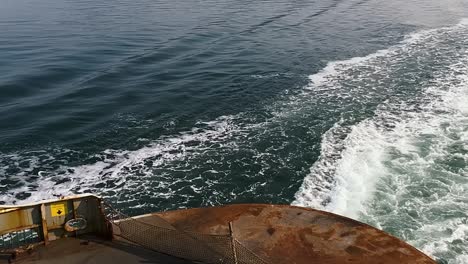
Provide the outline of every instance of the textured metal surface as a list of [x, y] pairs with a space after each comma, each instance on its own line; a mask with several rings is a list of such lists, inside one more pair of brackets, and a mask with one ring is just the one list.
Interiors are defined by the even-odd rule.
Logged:
[[[234, 238], [250, 250], [270, 263], [295, 263], [299, 264], [320, 263], [379, 263], [383, 264], [392, 263], [437, 263], [413, 247], [398, 239], [384, 232], [367, 225], [351, 219], [326, 212], [297, 207], [273, 205], [249, 204], [173, 211], [152, 214], [156, 217], [162, 217], [177, 229], [204, 234], [230, 234], [229, 222], [232, 222], [232, 231]], [[142, 220], [151, 221], [152, 215], [145, 215]]]
[[[111, 241], [106, 240], [93, 236], [81, 236], [80, 239], [74, 238], [66, 238], [50, 242], [48, 246], [39, 246], [32, 251], [16, 256], [12, 263], [25, 264], [116, 264], [120, 263], [131, 264], [141, 264], [145, 263], [164, 264], [189, 264], [193, 262], [180, 259], [145, 249], [126, 242], [117, 240]], [[2, 259], [0, 256], [0, 264], [5, 264], [9, 263], [8, 255]]]
[[[176, 256], [208, 263], [217, 263], [220, 255], [223, 263], [282, 263], [306, 264], [311, 263], [378, 263], [382, 264], [399, 263], [437, 263], [418, 250], [402, 241], [384, 232], [362, 223], [348, 218], [325, 212], [311, 209], [282, 205], [244, 204], [163, 212], [112, 221], [123, 232], [130, 233], [129, 240], [149, 249]], [[72, 198], [68, 197], [60, 200], [67, 202], [67, 209], [64, 216], [54, 216], [49, 205], [58, 201], [48, 201], [20, 207], [3, 207], [0, 216], [3, 220], [0, 224], [0, 230], [7, 233], [28, 228], [43, 228], [45, 232], [44, 242], [51, 238], [50, 232], [55, 236], [66, 236], [63, 225], [68, 218], [75, 218], [82, 215], [86, 216], [89, 226], [83, 233], [101, 233], [107, 230], [107, 223], [103, 217], [100, 198], [92, 196], [83, 196]], [[69, 256], [64, 249], [64, 254], [56, 261], [66, 260]], [[195, 256], [199, 258], [189, 258]]]
[[183, 259], [194, 261], [198, 263], [216, 264], [220, 263], [227, 264], [265, 264], [270, 263], [258, 256], [235, 239], [231, 233], [227, 234], [209, 234], [193, 232], [175, 227], [161, 217], [155, 214], [135, 217], [129, 217], [114, 209], [110, 205], [106, 205], [106, 210], [108, 219], [112, 224], [114, 237], [122, 238], [147, 249], [177, 257]]
[[[76, 195], [53, 200], [43, 201], [35, 203], [18, 206], [12, 206], [4, 205], [0, 206], [0, 252], [17, 248], [30, 246], [32, 244], [42, 243], [46, 244], [51, 241], [64, 237], [90, 233], [104, 235], [109, 232], [105, 217], [101, 209], [101, 199], [93, 195]], [[86, 228], [70, 232], [64, 229], [64, 224], [68, 221], [78, 217], [86, 219], [89, 224]]]

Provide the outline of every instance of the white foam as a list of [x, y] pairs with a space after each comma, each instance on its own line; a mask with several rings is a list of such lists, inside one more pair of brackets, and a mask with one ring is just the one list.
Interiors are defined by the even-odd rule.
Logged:
[[468, 25], [468, 19], [463, 19], [455, 26], [433, 29], [423, 30], [411, 34], [404, 38], [404, 40], [400, 43], [394, 46], [385, 49], [379, 50], [374, 53], [365, 56], [352, 58], [344, 60], [328, 62], [324, 68], [318, 72], [309, 76], [310, 84], [306, 89], [316, 90], [325, 88], [329, 89], [333, 87], [333, 77], [340, 75], [343, 71], [369, 62], [380, 57], [390, 56], [397, 52], [405, 49], [411, 46], [424, 41], [432, 36], [436, 32], [443, 30], [450, 30], [462, 27]]
[[[468, 241], [468, 223], [458, 220], [454, 221], [450, 221], [439, 222], [435, 224], [427, 224], [420, 228], [421, 235], [432, 234], [449, 233], [448, 236], [439, 237], [431, 241], [421, 241], [422, 246], [422, 250], [430, 255], [435, 255], [439, 252], [450, 252], [451, 250], [448, 246], [454, 243], [462, 243]], [[467, 263], [468, 257], [468, 253], [464, 252], [466, 253], [459, 254], [453, 259], [449, 260], [449, 263], [458, 264], [463, 264]], [[414, 243], [420, 243], [417, 239]]]
[[[241, 128], [234, 124], [235, 116], [222, 116], [213, 121], [198, 123], [199, 127], [172, 137], [163, 137], [142, 148], [133, 151], [108, 149], [101, 155], [106, 157], [103, 161], [99, 161], [93, 164], [79, 166], [71, 168], [65, 166], [63, 170], [73, 171], [59, 176], [64, 179], [68, 177], [69, 181], [58, 183], [54, 178], [54, 171], [46, 173], [41, 170], [38, 174], [39, 178], [35, 181], [33, 189], [24, 179], [28, 177], [23, 172], [16, 176], [23, 181], [23, 186], [11, 189], [5, 194], [0, 196], [0, 200], [9, 203], [27, 203], [65, 195], [73, 194], [78, 186], [81, 192], [92, 191], [97, 184], [112, 181], [112, 187], [99, 189], [104, 194], [109, 191], [118, 191], [127, 188], [140, 186], [145, 183], [145, 178], [152, 175], [152, 169], [177, 160], [192, 158], [201, 153], [212, 144], [229, 139], [233, 133], [240, 132]], [[137, 172], [145, 174], [139, 176], [139, 180], [135, 182], [127, 179], [134, 174], [127, 172], [128, 169], [137, 166], [143, 167], [144, 162], [150, 158], [152, 162], [151, 167], [146, 166]], [[22, 192], [32, 193], [30, 197], [19, 201], [14, 196]], [[34, 162], [30, 164], [29, 171], [37, 165], [37, 157], [31, 156]], [[159, 183], [162, 184], [176, 184], [178, 179], [171, 179], [170, 183]], [[21, 155], [10, 155], [10, 157], [19, 160]], [[160, 195], [169, 195], [165, 193]]]
[[332, 77], [339, 75], [342, 70], [361, 64], [378, 57], [384, 56], [390, 53], [396, 47], [393, 47], [389, 49], [380, 50], [372, 54], [362, 57], [355, 57], [350, 59], [339, 61], [333, 61], [328, 63], [322, 70], [315, 74], [309, 76], [309, 80], [311, 81], [311, 85], [305, 88], [308, 89], [320, 89], [320, 87], [330, 81]]
[[[423, 90], [421, 110], [416, 110], [403, 104], [397, 106], [395, 102], [384, 102], [374, 116], [346, 129], [340, 121], [323, 136], [321, 157], [312, 167], [309, 175], [305, 179], [292, 204], [318, 208], [367, 221], [379, 227], [388, 225], [391, 218], [396, 222], [401, 221], [398, 217], [409, 217], [413, 214], [428, 214], [416, 220], [424, 227], [413, 226], [411, 232], [421, 238], [410, 242], [430, 255], [443, 257], [448, 254], [450, 263], [464, 263], [468, 255], [468, 248], [463, 249], [463, 253], [455, 257], [449, 246], [456, 240], [468, 242], [468, 223], [457, 218], [451, 221], [424, 223], [431, 213], [445, 208], [457, 206], [465, 213], [468, 209], [468, 204], [462, 202], [461, 197], [468, 192], [468, 182], [462, 180], [468, 173], [466, 168], [458, 172], [442, 171], [443, 179], [427, 178], [427, 173], [439, 170], [441, 165], [433, 166], [452, 158], [450, 151], [452, 146], [467, 144], [468, 132], [468, 43], [463, 36], [468, 36], [467, 27], [468, 21], [464, 20], [456, 26], [419, 32], [412, 35], [398, 45], [368, 56], [330, 63], [320, 72], [311, 76], [311, 89], [341, 89], [342, 82], [350, 80], [353, 76], [347, 76], [348, 70], [382, 63], [402, 60], [406, 57], [417, 56], [421, 49], [429, 49], [426, 54], [444, 51], [448, 54], [441, 58], [452, 60], [452, 65], [434, 72], [434, 82]], [[426, 185], [438, 184], [442, 191], [434, 194], [434, 201], [425, 198], [424, 202], [417, 197], [411, 198], [410, 202], [403, 201], [416, 188], [424, 189]], [[458, 50], [437, 46], [444, 41], [451, 41], [455, 35], [465, 49]], [[431, 228], [436, 229], [452, 228], [451, 235], [442, 234], [436, 238], [431, 233]], [[394, 209], [388, 214], [396, 214], [395, 218], [389, 215], [380, 215], [386, 206]], [[373, 200], [377, 191], [386, 197], [384, 201]], [[468, 154], [456, 153], [456, 156], [468, 161]], [[349, 131], [345, 139], [341, 141], [343, 129]], [[401, 203], [418, 204], [407, 207]], [[405, 210], [411, 210], [412, 214], [408, 216]], [[448, 194], [444, 188], [450, 188]]]
[[[332, 171], [333, 180], [332, 185], [324, 179], [314, 166], [311, 170], [313, 172], [305, 178], [304, 183], [296, 195], [296, 199], [293, 204], [303, 206], [319, 208], [355, 218], [358, 216], [357, 213], [365, 209], [363, 202], [371, 196], [375, 182], [380, 177], [385, 173], [384, 167], [380, 163], [385, 155], [380, 132], [369, 122], [364, 122], [359, 125], [354, 127], [343, 144], [345, 149], [341, 154], [340, 161], [337, 165], [331, 160], [318, 165], [321, 170]], [[330, 144], [330, 141], [325, 140], [322, 144], [322, 151], [333, 148]], [[324, 205], [323, 202], [328, 196], [331, 197], [330, 201]], [[326, 182], [329, 183], [325, 186], [318, 186]], [[316, 176], [321, 177], [318, 182]], [[376, 140], [369, 141], [370, 137]], [[327, 168], [327, 166], [335, 166], [332, 168]]]
[[[440, 83], [427, 89], [427, 96], [438, 100], [425, 106], [424, 112], [413, 112], [401, 105], [402, 110], [412, 112], [405, 115], [400, 112], [394, 114], [382, 109], [375, 116], [348, 128], [340, 121], [323, 136], [321, 157], [313, 167], [297, 194], [294, 204], [319, 208], [357, 218], [363, 215], [374, 219], [377, 226], [382, 222], [371, 211], [369, 204], [382, 181], [394, 176], [388, 164], [392, 152], [396, 151], [403, 157], [411, 157], [391, 160], [391, 163], [407, 167], [422, 168], [444, 154], [442, 148], [450, 143], [454, 143], [450, 139], [440, 140], [440, 146], [434, 147], [429, 157], [422, 157], [415, 142], [415, 136], [422, 134], [440, 135], [440, 127], [446, 123], [457, 123], [462, 124], [467, 112], [466, 69], [467, 62], [462, 61], [459, 65], [461, 74], [457, 78], [459, 85], [448, 87], [448, 91], [439, 91], [438, 86], [453, 83], [453, 80], [445, 80], [445, 76], [438, 76]], [[34, 191], [27, 183], [0, 196], [0, 200], [8, 202], [16, 201], [15, 194], [22, 192], [31, 192], [32, 196], [18, 203], [24, 203], [72, 193], [79, 186], [81, 191], [92, 190], [98, 184], [112, 182], [112, 186], [100, 187], [100, 191], [118, 193], [129, 188], [136, 194], [151, 181], [152, 173], [151, 169], [173, 162], [191, 158], [202, 153], [215, 143], [232, 144], [232, 134], [241, 133], [245, 128], [232, 121], [237, 118], [228, 116], [210, 122], [200, 123], [192, 130], [173, 137], [164, 137], [152, 142], [140, 149], [132, 151], [116, 150], [108, 150], [100, 155], [107, 158], [96, 163], [72, 168], [73, 172], [66, 173], [63, 177], [69, 177], [70, 181], [57, 184], [51, 171], [41, 173], [35, 183]], [[437, 29], [417, 33], [410, 36], [400, 44], [364, 57], [329, 63], [321, 72], [310, 76], [311, 86], [307, 89], [316, 90], [337, 88], [345, 71], [362, 66], [376, 65], [375, 70], [384, 71], [385, 67], [378, 68], [382, 59], [392, 62], [405, 59], [413, 47], [425, 42], [444, 29]], [[436, 255], [444, 251], [443, 246], [431, 245], [429, 240], [423, 240], [420, 244], [413, 242], [431, 254]], [[406, 177], [394, 178], [397, 182], [395, 192], [390, 195], [393, 203], [405, 191]], [[151, 159], [152, 165], [143, 169], [136, 179], [133, 174], [127, 172], [128, 168], [141, 166], [147, 159]], [[174, 185], [184, 180], [171, 178], [157, 183], [160, 188], [170, 185]], [[457, 237], [461, 237], [465, 229], [461, 228], [454, 237], [441, 239], [446, 245]], [[466, 185], [451, 186], [458, 193], [467, 193]], [[152, 195], [171, 198], [172, 192], [156, 193], [149, 191]], [[453, 128], [460, 138], [468, 138], [467, 133]], [[394, 126], [390, 129], [383, 125], [380, 120], [388, 120]], [[459, 223], [456, 220], [449, 223], [435, 223], [436, 226]], [[195, 193], [201, 190], [196, 186], [189, 186]], [[432, 238], [421, 228], [422, 236]], [[452, 197], [446, 197], [448, 205], [453, 201]], [[468, 20], [455, 27], [463, 27]], [[211, 185], [210, 179], [205, 181], [206, 185]], [[356, 76], [346, 76], [349, 81]], [[291, 104], [300, 104], [303, 102], [291, 102]], [[16, 178], [23, 178], [21, 172]], [[434, 204], [428, 204], [425, 209], [429, 208]], [[442, 114], [434, 113], [441, 110]], [[344, 133], [347, 137], [342, 139]]]
[[[356, 67], [368, 63], [374, 59], [387, 56], [388, 57], [396, 55], [407, 49], [408, 45], [412, 45], [425, 40], [438, 31], [460, 27], [466, 24], [468, 20], [464, 20], [455, 26], [450, 28], [427, 30], [412, 34], [408, 37], [400, 44], [384, 50], [380, 50], [374, 53], [364, 57], [357, 57], [342, 61], [331, 62], [320, 72], [310, 76], [312, 84], [311, 89], [320, 89], [320, 86], [328, 86], [336, 81], [334, 78], [350, 68]], [[356, 145], [360, 150], [353, 151], [360, 156], [359, 152], [363, 152], [366, 142], [370, 143], [369, 151], [378, 151], [371, 148], [376, 145], [376, 148], [383, 147], [381, 141], [382, 135], [378, 136], [381, 133], [377, 130], [370, 120], [353, 127], [352, 131], [344, 143], [346, 151], [343, 153], [340, 161], [344, 160], [345, 155], [352, 159], [356, 156], [346, 154]], [[466, 113], [468, 106], [466, 103], [465, 98], [467, 91], [460, 91], [455, 95], [453, 95], [454, 91], [446, 94], [451, 98], [447, 99], [447, 104], [458, 109], [461, 113]], [[324, 135], [322, 142], [322, 156], [330, 155], [330, 151], [337, 142], [330, 142], [330, 134], [341, 125], [338, 123]], [[298, 194], [296, 204], [305, 203], [305, 204], [319, 206], [317, 202], [309, 203], [303, 196], [309, 195], [303, 192], [306, 187], [311, 183], [307, 181], [311, 178], [307, 177], [304, 184]], [[380, 152], [372, 154], [372, 157], [376, 155], [380, 157], [385, 154]], [[324, 159], [319, 159], [319, 161], [313, 168], [319, 165], [320, 161]], [[309, 188], [315, 187], [313, 183]], [[369, 160], [369, 158], [363, 158], [363, 160]], [[339, 166], [345, 166], [343, 163]], [[309, 199], [315, 199], [310, 196]], [[368, 134], [373, 134], [373, 136], [367, 135]], [[308, 175], [314, 177], [314, 175]]]

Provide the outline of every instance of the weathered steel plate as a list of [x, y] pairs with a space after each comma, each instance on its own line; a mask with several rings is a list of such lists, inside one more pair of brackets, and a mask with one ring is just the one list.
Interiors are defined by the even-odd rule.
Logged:
[[370, 263], [374, 264], [407, 263], [437, 263], [413, 247], [402, 241], [384, 232], [370, 226], [348, 218], [326, 212], [298, 207], [278, 205], [245, 204], [243, 205], [232, 205], [217, 207], [181, 210], [158, 213], [143, 216], [140, 219], [150, 222], [153, 215], [160, 216], [178, 229], [207, 234], [230, 234], [229, 223], [232, 222], [232, 234], [239, 242], [270, 263], [294, 263], [298, 264], [321, 263]]

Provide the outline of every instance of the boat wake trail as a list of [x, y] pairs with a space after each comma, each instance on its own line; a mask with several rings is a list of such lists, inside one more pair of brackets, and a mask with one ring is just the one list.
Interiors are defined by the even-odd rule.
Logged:
[[[128, 202], [134, 201], [142, 197], [136, 197], [122, 190], [129, 190], [143, 196], [157, 193], [160, 198], [169, 197], [180, 190], [178, 186], [185, 184], [187, 188], [193, 187], [197, 179], [181, 177], [182, 178], [173, 178], [178, 170], [177, 162], [188, 163], [199, 155], [204, 155], [217, 145], [223, 144], [226, 139], [233, 139], [233, 133], [240, 133], [240, 128], [234, 124], [235, 117], [223, 116], [212, 122], [201, 122], [190, 131], [171, 137], [163, 137], [142, 148], [133, 151], [108, 149], [102, 153], [86, 157], [88, 165], [71, 166], [68, 161], [76, 159], [83, 159], [84, 154], [70, 150], [54, 150], [25, 152], [18, 154], [4, 154], [0, 156], [0, 175], [5, 175], [4, 184], [0, 187], [4, 194], [0, 196], [1, 200], [7, 203], [15, 203], [19, 200], [23, 203], [78, 193], [98, 193], [106, 197], [120, 197]], [[157, 168], [162, 170], [169, 165], [172, 175], [165, 171], [156, 172]], [[184, 164], [180, 164], [181, 173], [184, 169]], [[202, 184], [209, 184], [208, 180]], [[135, 206], [142, 207], [142, 203]]]
[[356, 218], [377, 226], [408, 241], [428, 254], [448, 263], [466, 263], [468, 259], [468, 196], [468, 87], [468, 24], [466, 20], [455, 26], [425, 31], [414, 34], [398, 45], [365, 57], [330, 63], [323, 71], [311, 76], [310, 90], [341, 94], [344, 100], [350, 96], [364, 101], [367, 96], [381, 96], [383, 100], [368, 118], [349, 124], [346, 115], [322, 136], [321, 158], [314, 164], [299, 191], [293, 204], [318, 208]]
[[[0, 153], [0, 203], [22, 203], [76, 193], [93, 192], [111, 200], [128, 214], [144, 213], [149, 211], [240, 202], [290, 203], [294, 197], [293, 204], [322, 209], [356, 218], [381, 228], [408, 241], [425, 252], [447, 263], [468, 263], [468, 253], [468, 131], [468, 20], [454, 26], [423, 31], [411, 35], [399, 44], [363, 57], [329, 63], [322, 71], [310, 76], [310, 85], [299, 91], [290, 91], [272, 103], [267, 102], [261, 110], [220, 117], [211, 122], [197, 122], [192, 130], [155, 139], [146, 139], [147, 144], [139, 149], [129, 150], [109, 149], [96, 154], [65, 149], [25, 150], [15, 153]], [[261, 78], [278, 78], [274, 75]]]

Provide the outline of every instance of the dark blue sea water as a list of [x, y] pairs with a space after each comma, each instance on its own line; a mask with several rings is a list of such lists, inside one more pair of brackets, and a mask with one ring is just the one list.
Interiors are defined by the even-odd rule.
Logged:
[[1, 0], [0, 5], [0, 203], [22, 203], [69, 194], [91, 192], [101, 195], [129, 214], [139, 214], [153, 211], [241, 202], [288, 203], [326, 210], [358, 219], [394, 234], [444, 263], [468, 263], [468, 19], [468, 2], [461, 0], [385, 0], [259, 1], [207, 0], [203, 1], [123, 0], [82, 1], [60, 0]]

